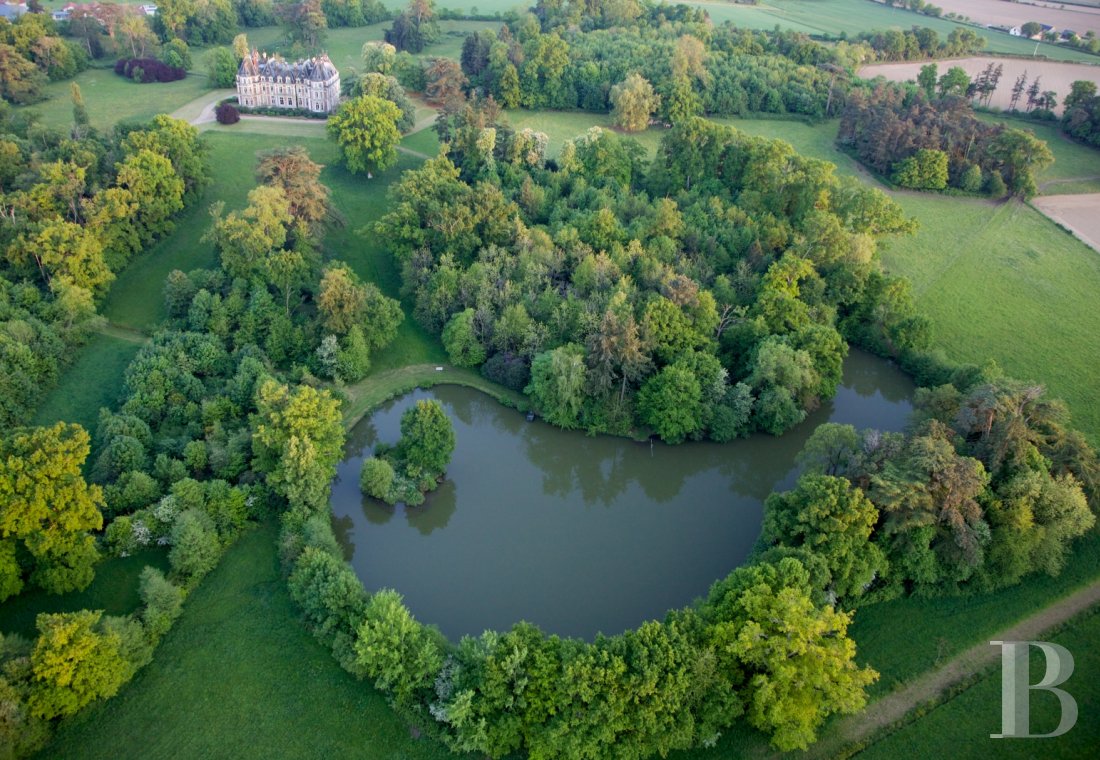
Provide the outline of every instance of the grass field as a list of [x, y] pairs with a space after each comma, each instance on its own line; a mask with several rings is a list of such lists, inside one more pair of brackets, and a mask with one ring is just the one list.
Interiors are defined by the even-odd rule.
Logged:
[[121, 393], [121, 379], [126, 368], [139, 349], [140, 343], [104, 334], [96, 334], [80, 350], [74, 362], [62, 375], [58, 384], [45, 395], [32, 420], [32, 424], [40, 426], [50, 425], [60, 421], [80, 423], [86, 430], [94, 434], [98, 418], [98, 412], [101, 407], [114, 407]]
[[96, 68], [83, 71], [72, 80], [49, 83], [45, 89], [47, 100], [20, 109], [39, 112], [43, 125], [64, 129], [72, 125], [72, 105], [70, 97], [70, 83], [75, 82], [80, 86], [92, 125], [104, 131], [119, 121], [134, 120], [147, 120], [160, 113], [169, 113], [206, 92], [209, 88], [205, 73], [191, 73], [181, 81], [159, 84], [138, 84], [114, 74], [113, 70]]
[[85, 591], [57, 596], [49, 594], [37, 589], [31, 590], [0, 604], [0, 632], [17, 633], [30, 639], [36, 635], [35, 620], [38, 614], [76, 611], [83, 609], [102, 609], [109, 615], [129, 614], [140, 606], [139, 577], [143, 567], [150, 565], [168, 571], [167, 552], [161, 549], [148, 549], [124, 558], [108, 558], [97, 565], [95, 579]]
[[297, 621], [297, 614], [278, 568], [275, 526], [266, 525], [245, 533], [185, 603], [185, 613], [161, 643], [154, 661], [113, 699], [93, 705], [62, 724], [54, 741], [39, 755], [44, 758], [144, 758], [303, 758], [366, 757], [379, 760], [426, 760], [455, 757], [435, 742], [412, 740], [408, 730], [375, 690], [339, 669], [331, 655]]
[[[1074, 672], [1062, 688], [1074, 698], [1079, 708], [1078, 724], [1067, 734], [1053, 739], [993, 740], [989, 735], [1001, 732], [1001, 674], [999, 666], [964, 692], [860, 753], [861, 760], [891, 760], [898, 757], [974, 757], [1067, 759], [1093, 756], [1100, 743], [1100, 723], [1094, 711], [1100, 700], [1100, 649], [1095, 645], [1100, 639], [1100, 611], [1072, 622], [1051, 640], [1069, 650], [1074, 659]], [[1059, 701], [1053, 694], [1035, 691], [1030, 698], [1030, 724], [1032, 734], [1054, 731], [1060, 718]], [[1029, 681], [1035, 684], [1046, 667], [1043, 659], [1033, 647]]]

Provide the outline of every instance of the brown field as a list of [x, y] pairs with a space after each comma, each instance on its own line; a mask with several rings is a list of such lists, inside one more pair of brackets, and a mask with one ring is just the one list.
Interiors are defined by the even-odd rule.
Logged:
[[1041, 212], [1056, 222], [1069, 229], [1080, 239], [1100, 253], [1100, 193], [1081, 195], [1054, 195], [1035, 198], [1032, 202]]
[[1072, 29], [1080, 36], [1090, 29], [1100, 34], [1100, 8], [1069, 5], [1059, 3], [1025, 2], [1010, 2], [1006, 0], [936, 0], [935, 4], [946, 12], [953, 12], [969, 17], [973, 22], [985, 25], [1019, 26], [1030, 21], [1051, 25], [1060, 33], [1063, 29]]
[[[1100, 66], [1081, 64], [1007, 58], [975, 57], [964, 59], [937, 61], [940, 75], [955, 66], [963, 68], [972, 78], [993, 62], [1003, 65], [1003, 73], [997, 90], [991, 98], [990, 106], [1001, 109], [1007, 109], [1011, 99], [1011, 90], [1016, 79], [1026, 71], [1028, 87], [1037, 75], [1041, 78], [1042, 91], [1052, 90], [1058, 95], [1059, 105], [1054, 111], [1060, 114], [1062, 109], [1060, 103], [1069, 92], [1071, 83], [1078, 80], [1090, 80], [1100, 85]], [[926, 62], [878, 64], [864, 67], [859, 70], [860, 77], [871, 78], [882, 76], [893, 81], [915, 81], [921, 68]], [[1022, 109], [1026, 101], [1026, 93], [1019, 104]]]

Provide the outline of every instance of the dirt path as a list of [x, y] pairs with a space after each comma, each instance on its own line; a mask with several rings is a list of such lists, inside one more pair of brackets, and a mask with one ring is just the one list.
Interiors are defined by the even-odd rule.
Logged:
[[134, 329], [120, 326], [110, 323], [106, 323], [95, 331], [104, 335], [136, 344], [143, 345], [150, 341], [150, 337], [144, 333]]
[[[841, 755], [844, 749], [867, 738], [876, 731], [901, 719], [916, 707], [934, 699], [949, 688], [998, 661], [1000, 657], [1000, 649], [982, 642], [959, 654], [943, 666], [920, 677], [910, 684], [869, 705], [865, 711], [842, 720], [831, 733], [807, 752], [805, 758], [832, 758]], [[991, 636], [990, 640], [1013, 641], [1041, 640], [1043, 634], [1100, 602], [1100, 581], [1096, 581], [1010, 627]]]

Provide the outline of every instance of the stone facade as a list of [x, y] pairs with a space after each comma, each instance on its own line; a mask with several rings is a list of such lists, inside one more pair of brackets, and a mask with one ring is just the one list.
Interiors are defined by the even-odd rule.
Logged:
[[248, 108], [300, 109], [320, 113], [330, 113], [338, 107], [340, 96], [340, 78], [337, 69], [326, 55], [290, 63], [274, 56], [270, 57], [253, 50], [251, 54], [243, 59], [236, 78], [239, 105]]

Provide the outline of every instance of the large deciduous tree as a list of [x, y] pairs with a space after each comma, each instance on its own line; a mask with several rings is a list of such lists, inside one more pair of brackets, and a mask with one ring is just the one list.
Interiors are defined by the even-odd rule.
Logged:
[[[89, 532], [102, 528], [103, 493], [99, 487], [85, 483], [81, 468], [90, 450], [88, 434], [77, 424], [58, 423], [52, 427], [17, 430], [0, 441], [0, 539], [20, 541], [34, 561], [33, 582], [53, 594], [86, 588], [94, 576], [94, 565], [98, 558], [94, 539]], [[9, 577], [5, 584], [9, 589], [17, 585]]]
[[634, 71], [624, 81], [611, 88], [610, 95], [612, 106], [612, 115], [616, 125], [629, 132], [643, 131], [648, 125], [650, 116], [660, 108], [660, 100], [649, 81]]
[[347, 169], [353, 173], [365, 172], [370, 176], [372, 172], [386, 169], [396, 161], [397, 155], [396, 147], [400, 140], [400, 133], [396, 126], [401, 117], [401, 112], [393, 102], [370, 95], [364, 95], [344, 103], [337, 112], [330, 117], [327, 128], [330, 135], [340, 146]]
[[452, 425], [438, 400], [421, 400], [403, 414], [400, 422], [401, 438], [398, 447], [410, 477], [435, 476], [444, 472], [455, 447], [455, 437]]

